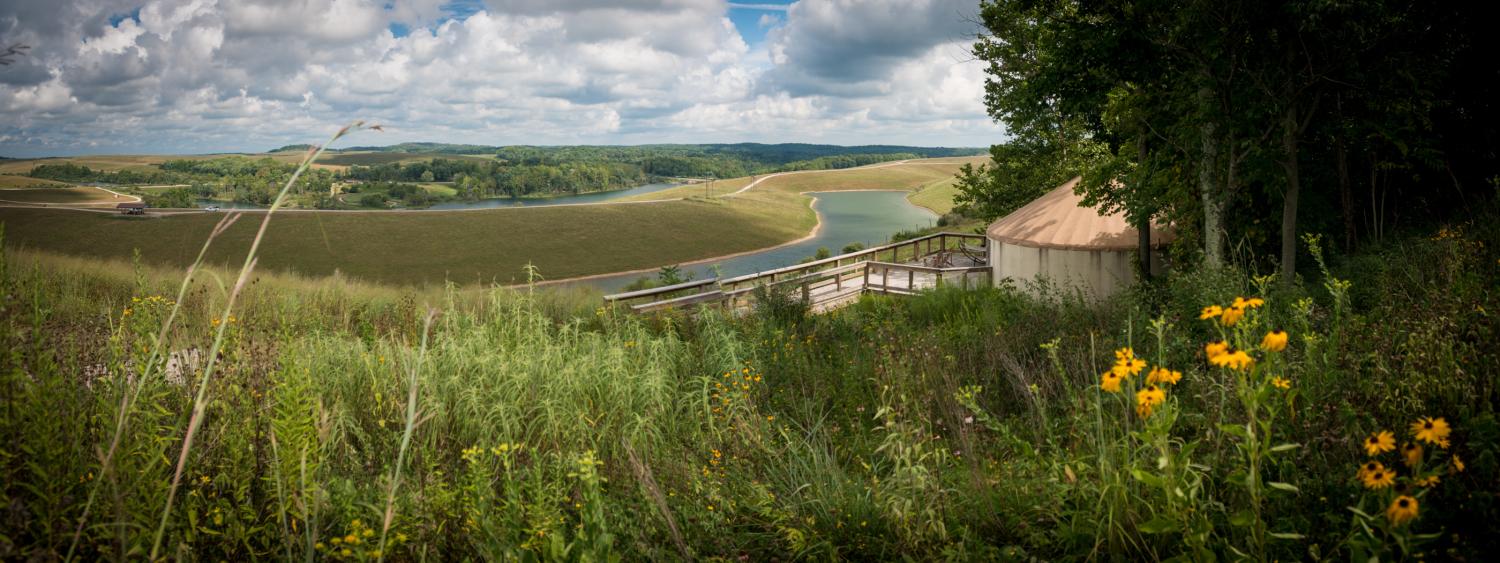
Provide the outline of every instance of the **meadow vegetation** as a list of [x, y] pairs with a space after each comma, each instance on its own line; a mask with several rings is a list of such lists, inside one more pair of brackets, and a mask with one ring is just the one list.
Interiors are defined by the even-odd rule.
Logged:
[[[151, 553], [194, 404], [207, 407], [172, 509], [166, 514], [159, 554], [206, 559], [297, 558], [413, 560], [464, 555], [500, 559], [1026, 559], [1031, 558], [1472, 559], [1493, 552], [1497, 462], [1494, 376], [1500, 228], [1477, 219], [1347, 256], [1331, 256], [1319, 277], [1290, 287], [1232, 270], [1185, 272], [1101, 305], [1043, 288], [1041, 299], [1012, 287], [865, 300], [832, 315], [810, 316], [794, 302], [765, 294], [753, 314], [639, 317], [598, 306], [594, 297], [536, 289], [402, 289], [266, 273], [250, 278], [230, 315], [222, 315], [234, 273], [210, 267], [180, 290], [181, 272], [127, 261], [107, 262], [6, 248], [0, 320], [4, 499], [0, 556], [137, 559]], [[198, 377], [219, 328], [224, 328], [217, 375], [205, 388]]]

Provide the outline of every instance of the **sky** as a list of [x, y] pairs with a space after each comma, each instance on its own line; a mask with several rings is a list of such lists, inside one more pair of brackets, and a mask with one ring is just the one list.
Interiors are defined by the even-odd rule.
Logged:
[[6, 0], [0, 3], [0, 45], [25, 44], [31, 49], [0, 69], [0, 155], [11, 157], [82, 154], [258, 152], [289, 144], [322, 142], [336, 128], [357, 118], [384, 125], [384, 132], [360, 132], [340, 145], [383, 145], [411, 141], [511, 145], [782, 142], [980, 147], [1002, 141], [1004, 130], [986, 115], [983, 105], [984, 64], [970, 57], [977, 3], [972, 0], [164, 0]]

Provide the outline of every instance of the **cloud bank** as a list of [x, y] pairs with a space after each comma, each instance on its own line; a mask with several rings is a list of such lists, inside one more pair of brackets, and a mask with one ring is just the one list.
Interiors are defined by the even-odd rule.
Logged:
[[[986, 116], [982, 104], [983, 65], [966, 57], [973, 30], [971, 2], [948, 0], [804, 0], [785, 6], [702, 0], [494, 0], [482, 4], [427, 0], [152, 0], [13, 0], [0, 7], [0, 42], [32, 45], [31, 51], [0, 71], [0, 154], [16, 157], [55, 154], [251, 151], [318, 139], [349, 119], [366, 118], [386, 125], [389, 132], [356, 138], [353, 144], [381, 144], [416, 140], [489, 144], [619, 144], [673, 142], [816, 142], [984, 146], [999, 140], [1003, 131]], [[754, 10], [748, 34], [730, 19], [732, 10]]]

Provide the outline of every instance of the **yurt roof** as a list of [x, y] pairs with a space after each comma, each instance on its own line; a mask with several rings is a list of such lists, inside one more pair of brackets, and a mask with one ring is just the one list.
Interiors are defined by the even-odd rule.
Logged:
[[[1101, 214], [1097, 209], [1082, 205], [1082, 197], [1073, 191], [1082, 178], [1076, 177], [1028, 204], [994, 222], [987, 230], [988, 238], [1003, 243], [1022, 246], [1074, 250], [1128, 250], [1138, 248], [1138, 231], [1126, 222], [1123, 213]], [[1153, 247], [1164, 244], [1172, 239], [1171, 232], [1153, 227], [1151, 235]]]

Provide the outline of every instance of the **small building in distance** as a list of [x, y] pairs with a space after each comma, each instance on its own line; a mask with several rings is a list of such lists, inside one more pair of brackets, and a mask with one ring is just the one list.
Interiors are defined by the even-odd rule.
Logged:
[[126, 203], [121, 203], [117, 204], [116, 208], [125, 214], [132, 215], [142, 215], [145, 213], [146, 205], [144, 202], [130, 202]]
[[[1136, 252], [1139, 246], [1138, 230], [1127, 223], [1122, 213], [1102, 214], [1095, 208], [1082, 205], [1082, 197], [1073, 192], [1081, 177], [1076, 177], [1030, 203], [992, 223], [987, 230], [989, 262], [996, 285], [1008, 278], [1022, 283], [1039, 279], [1065, 290], [1079, 289], [1099, 300], [1131, 285], [1135, 279]], [[1159, 273], [1165, 268], [1159, 250], [1174, 238], [1169, 230], [1153, 228], [1150, 234], [1152, 273]]]

